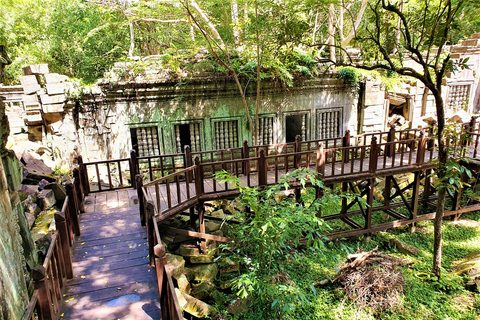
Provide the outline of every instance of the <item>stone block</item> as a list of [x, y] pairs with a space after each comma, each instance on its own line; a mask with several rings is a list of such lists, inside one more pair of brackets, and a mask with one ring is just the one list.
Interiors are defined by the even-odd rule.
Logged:
[[38, 186], [36, 185], [28, 185], [24, 184], [17, 190], [18, 194], [21, 201], [27, 201], [30, 196], [30, 200], [31, 198], [32, 203], [37, 201], [36, 200], [38, 195]]
[[211, 214], [212, 217], [222, 218], [222, 220], [225, 216], [224, 211], [221, 209], [218, 210], [214, 211]]
[[30, 230], [33, 226], [35, 222], [35, 217], [32, 213], [28, 212], [25, 212], [25, 216], [27, 220], [29, 227]]
[[206, 221], [205, 223], [205, 227], [206, 233], [211, 233], [216, 231], [220, 229], [222, 225], [222, 222], [212, 221]]
[[209, 264], [214, 262], [214, 256], [210, 255], [191, 255], [193, 256], [188, 256], [189, 262], [192, 264]]
[[468, 51], [468, 47], [464, 46], [452, 46], [451, 51], [451, 53], [467, 53]]
[[40, 85], [38, 84], [29, 84], [24, 86], [24, 93], [27, 94], [31, 94], [35, 93], [41, 89]]
[[62, 103], [58, 104], [42, 105], [43, 112], [47, 114], [50, 113], [62, 113], [64, 110], [65, 103]]
[[37, 64], [35, 65], [30, 65], [23, 68], [23, 71], [25, 75], [47, 74], [49, 73], [49, 71], [48, 64]]
[[176, 278], [181, 276], [184, 272], [185, 264], [185, 260], [180, 256], [168, 253], [166, 255], [167, 262], [167, 266], [169, 270], [172, 277]]
[[51, 95], [64, 94], [64, 84], [60, 83], [56, 83], [58, 84], [47, 84], [46, 87], [48, 95]]
[[186, 256], [199, 255], [200, 255], [200, 251], [198, 247], [194, 245], [188, 244], [182, 244], [178, 250], [177, 249], [176, 253], [184, 257]]
[[181, 275], [175, 278], [177, 282], [177, 285], [181, 292], [183, 293], [190, 294], [191, 290], [191, 286], [186, 276], [182, 273]]
[[54, 83], [58, 83], [62, 82], [63, 79], [60, 74], [56, 73], [46, 73], [45, 76], [45, 81], [47, 84]]
[[26, 94], [22, 96], [22, 99], [25, 105], [27, 106], [38, 105], [38, 101], [39, 102], [36, 94]]
[[472, 35], [471, 38], [474, 39], [480, 39], [480, 33], [476, 33]]
[[42, 103], [43, 104], [53, 104], [64, 103], [66, 99], [66, 98], [65, 94], [50, 95], [48, 94], [43, 94], [39, 96]]
[[468, 40], [462, 40], [461, 44], [463, 45], [461, 46], [475, 46], [475, 47], [479, 45], [479, 41], [480, 41], [479, 39], [470, 39]]
[[39, 84], [35, 75], [26, 75], [24, 76], [20, 76], [19, 79], [23, 87], [27, 86], [28, 85], [39, 85]]
[[56, 201], [54, 193], [52, 190], [43, 190], [39, 192], [37, 203], [43, 211], [44, 210], [54, 205], [55, 205]]
[[186, 305], [187, 305], [187, 301], [180, 290], [177, 288], [175, 288], [175, 294], [179, 303], [181, 310], [184, 310]]
[[213, 264], [204, 264], [192, 265], [191, 267], [185, 268], [185, 275], [186, 275], [188, 279], [192, 279], [196, 281], [205, 281], [207, 280], [212, 281], [216, 278], [218, 271], [218, 267], [216, 263], [211, 263]]
[[217, 312], [215, 308], [202, 301], [191, 296], [186, 294], [183, 294], [187, 302], [185, 306], [185, 311], [198, 318], [210, 318], [214, 316]]
[[210, 281], [204, 281], [192, 289], [191, 295], [196, 298], [202, 300], [211, 296], [211, 295], [216, 288], [214, 284]]

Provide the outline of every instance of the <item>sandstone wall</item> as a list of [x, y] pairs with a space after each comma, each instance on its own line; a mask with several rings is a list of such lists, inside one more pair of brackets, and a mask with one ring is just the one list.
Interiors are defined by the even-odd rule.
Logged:
[[21, 319], [28, 303], [27, 281], [30, 268], [37, 264], [36, 253], [20, 199], [16, 190], [20, 187], [23, 176], [17, 159], [12, 151], [8, 151], [5, 146], [9, 132], [9, 127], [2, 98], [0, 96], [0, 215], [0, 319]]
[[[159, 133], [160, 152], [164, 154], [177, 153], [175, 125], [185, 123], [198, 122], [201, 134], [201, 150], [211, 150], [215, 148], [215, 121], [238, 121], [238, 147], [244, 139], [253, 144], [245, 110], [237, 88], [234, 82], [223, 79], [199, 79], [188, 83], [133, 82], [125, 83], [106, 83], [83, 94], [81, 107], [78, 114], [78, 131], [82, 154], [88, 161], [127, 157], [132, 147], [131, 128], [156, 127]], [[321, 134], [319, 126], [321, 112], [339, 112], [341, 120], [338, 130], [341, 136], [347, 129], [355, 133], [357, 121], [357, 95], [352, 88], [340, 81], [333, 74], [321, 78], [309, 80], [298, 83], [292, 88], [285, 88], [279, 83], [265, 81], [262, 92], [260, 115], [273, 118], [273, 143], [284, 143], [288, 115], [305, 114], [306, 139], [318, 139]], [[248, 105], [253, 108], [255, 104], [255, 85], [251, 84], [247, 94]]]

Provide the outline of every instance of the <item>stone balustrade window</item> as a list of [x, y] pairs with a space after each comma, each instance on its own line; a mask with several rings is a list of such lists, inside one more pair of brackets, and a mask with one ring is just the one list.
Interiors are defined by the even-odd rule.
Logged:
[[137, 153], [139, 157], [148, 156], [155, 156], [160, 155], [158, 128], [155, 126], [148, 127], [130, 128], [131, 132], [132, 146]]
[[326, 139], [340, 137], [342, 134], [342, 118], [343, 112], [342, 108], [334, 108], [336, 109], [321, 110], [317, 110], [316, 117], [316, 125], [317, 139]]
[[258, 137], [258, 144], [261, 145], [269, 145], [274, 143], [273, 140], [273, 131], [274, 117], [270, 116], [268, 117], [261, 117], [257, 120], [259, 120]]
[[214, 149], [222, 149], [235, 148], [239, 146], [238, 137], [238, 120], [230, 120], [226, 121], [213, 121], [214, 145]]
[[466, 85], [453, 85], [449, 86], [449, 91], [447, 103], [447, 109], [458, 111], [456, 110], [466, 109], [469, 101], [470, 89], [471, 85], [470, 84]]

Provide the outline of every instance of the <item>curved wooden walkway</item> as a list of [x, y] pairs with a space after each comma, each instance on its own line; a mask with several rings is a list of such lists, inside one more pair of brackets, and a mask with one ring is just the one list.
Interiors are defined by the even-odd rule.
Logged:
[[140, 225], [138, 203], [135, 190], [119, 190], [92, 194], [86, 197], [85, 202], [86, 212], [80, 216], [81, 235], [75, 244], [73, 250], [73, 268], [75, 277], [69, 283], [64, 298], [65, 303], [61, 315], [61, 319], [98, 319], [107, 320], [126, 319], [137, 320], [161, 318], [155, 270], [149, 264], [147, 237], [145, 228]]

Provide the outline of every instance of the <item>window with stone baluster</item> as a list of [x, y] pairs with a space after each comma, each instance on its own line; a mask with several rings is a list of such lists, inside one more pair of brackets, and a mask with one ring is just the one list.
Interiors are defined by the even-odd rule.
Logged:
[[317, 139], [325, 139], [334, 138], [342, 136], [343, 122], [343, 108], [334, 108], [332, 109], [325, 109], [327, 110], [318, 109], [316, 113], [316, 126], [315, 130]]
[[214, 139], [213, 144], [214, 149], [218, 150], [223, 149], [235, 148], [239, 146], [239, 134], [238, 119], [231, 119], [229, 120], [214, 120], [212, 124], [213, 135]]
[[447, 109], [457, 111], [462, 109], [466, 110], [469, 100], [470, 90], [471, 84], [462, 84], [460, 85], [450, 85], [448, 92]]
[[266, 115], [260, 115], [258, 121], [259, 119], [258, 132], [258, 145], [269, 145], [274, 143], [274, 138], [273, 140], [274, 134], [273, 135], [274, 129], [274, 116]]
[[132, 128], [130, 130], [131, 134], [132, 146], [137, 153], [138, 157], [149, 156], [153, 156], [160, 155], [158, 127], [153, 126], [148, 127], [144, 127]]

